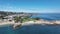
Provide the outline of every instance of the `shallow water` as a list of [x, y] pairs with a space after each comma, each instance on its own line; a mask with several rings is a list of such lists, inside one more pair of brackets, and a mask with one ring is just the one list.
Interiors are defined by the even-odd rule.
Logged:
[[50, 26], [46, 25], [31, 25], [27, 26], [23, 26], [15, 30], [10, 26], [2, 27], [0, 27], [0, 34], [60, 34], [60, 25], [56, 26], [52, 26], [48, 25]]

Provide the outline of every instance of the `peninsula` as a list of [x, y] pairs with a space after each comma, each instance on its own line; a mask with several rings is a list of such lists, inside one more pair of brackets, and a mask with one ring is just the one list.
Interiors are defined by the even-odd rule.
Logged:
[[[3, 15], [3, 17], [1, 13], [0, 15], [0, 26], [3, 25], [13, 25], [14, 29], [15, 28], [18, 26], [31, 25], [36, 24], [47, 25], [45, 24], [51, 25], [49, 24], [54, 25], [59, 25], [60, 24], [60, 20], [54, 20], [50, 21], [42, 19], [36, 18], [29, 18], [33, 15], [30, 13], [10, 13], [12, 14], [7, 13], [7, 15], [4, 11], [4, 14], [2, 11]], [[6, 14], [6, 15], [5, 16], [5, 14]], [[8, 16], [8, 14], [9, 14], [9, 15]], [[35, 13], [35, 15], [36, 15], [36, 14]]]

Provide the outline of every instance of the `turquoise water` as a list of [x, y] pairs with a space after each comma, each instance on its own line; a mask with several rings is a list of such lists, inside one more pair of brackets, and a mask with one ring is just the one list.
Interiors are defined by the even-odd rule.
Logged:
[[[17, 29], [13, 29], [13, 27], [12, 26], [8, 26], [0, 27], [0, 34], [60, 34], [60, 25], [55, 26], [51, 25], [29, 25], [27, 26], [23, 26]], [[60, 14], [41, 14], [33, 16], [32, 15], [33, 18], [38, 17], [42, 19], [49, 20], [60, 20]]]

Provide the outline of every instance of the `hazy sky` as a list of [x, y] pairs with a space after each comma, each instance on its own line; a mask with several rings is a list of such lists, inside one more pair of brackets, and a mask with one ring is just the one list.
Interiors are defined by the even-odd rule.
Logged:
[[0, 0], [0, 11], [8, 11], [21, 12], [25, 12], [38, 13], [60, 13], [60, 0]]

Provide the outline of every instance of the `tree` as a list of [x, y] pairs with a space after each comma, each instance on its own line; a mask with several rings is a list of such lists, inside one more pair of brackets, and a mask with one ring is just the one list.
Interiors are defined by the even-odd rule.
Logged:
[[34, 18], [35, 20], [39, 20], [41, 18], [36, 17], [38, 18]]
[[19, 23], [18, 22], [22, 23], [23, 22], [23, 18], [21, 17], [16, 16], [14, 19], [15, 23]]

